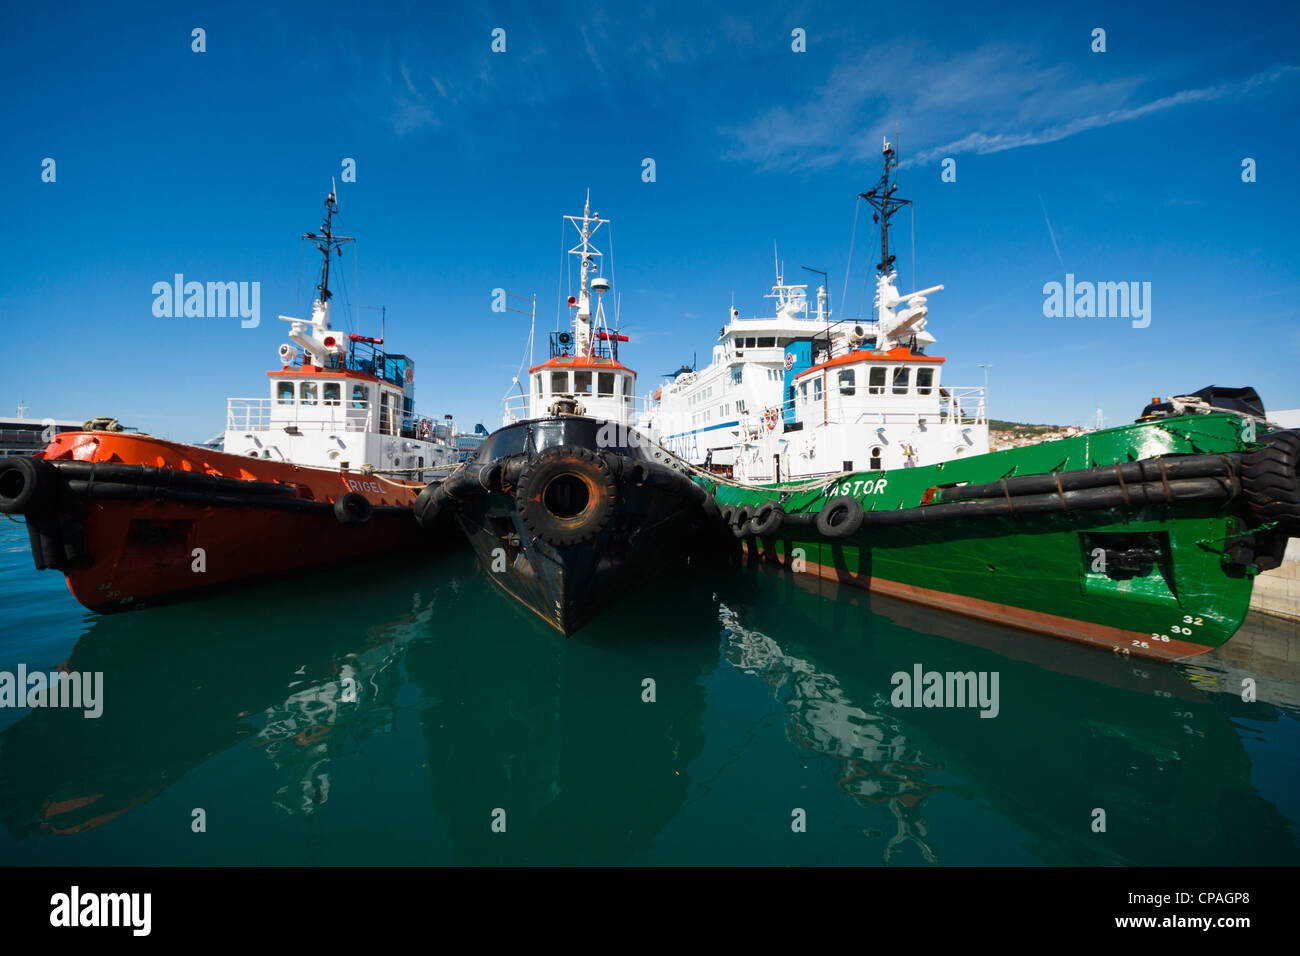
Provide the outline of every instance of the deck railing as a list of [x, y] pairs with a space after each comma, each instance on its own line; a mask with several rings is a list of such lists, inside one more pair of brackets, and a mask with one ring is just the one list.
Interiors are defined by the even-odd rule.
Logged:
[[295, 426], [298, 430], [360, 432], [368, 430], [371, 414], [371, 403], [362, 401], [349, 401], [332, 404], [303, 405], [298, 403], [280, 403], [268, 398], [229, 398], [227, 414], [227, 431], [256, 432]]
[[969, 386], [949, 387], [945, 386], [940, 391], [940, 402], [941, 418], [944, 423], [961, 424], [984, 424], [988, 421], [984, 386]]
[[[895, 410], [888, 407], [892, 396], [887, 393], [872, 397], [875, 407], [864, 409], [852, 407], [860, 400], [831, 393], [827, 404], [832, 422], [844, 421], [853, 424], [899, 425], [928, 423], [937, 424], [981, 425], [987, 422], [984, 388], [980, 386], [960, 387], [938, 386], [939, 409], [937, 420], [934, 411], [917, 409]], [[810, 401], [804, 427], [815, 427], [822, 424], [822, 399]], [[795, 399], [789, 399], [781, 405], [779, 411], [780, 420], [794, 419]], [[761, 413], [740, 416], [743, 429], [760, 427], [762, 417]]]
[[[576, 401], [585, 408], [590, 416], [610, 420], [609, 410], [613, 407], [618, 407], [621, 421], [630, 426], [635, 426], [644, 414], [656, 406], [648, 397], [623, 396], [620, 400], [616, 396], [600, 395], [575, 395]], [[530, 418], [530, 398], [516, 392], [502, 401], [502, 422], [507, 425]], [[557, 395], [536, 400], [543, 418], [548, 408], [556, 401]]]

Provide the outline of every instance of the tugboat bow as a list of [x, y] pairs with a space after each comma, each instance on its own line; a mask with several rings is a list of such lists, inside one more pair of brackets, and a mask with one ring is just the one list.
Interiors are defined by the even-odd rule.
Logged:
[[469, 461], [446, 479], [423, 490], [415, 507], [417, 519], [428, 526], [449, 511], [465, 531], [484, 571], [500, 588], [560, 632], [568, 636], [662, 568], [689, 560], [700, 528], [719, 516], [707, 492], [689, 477], [689, 468], [636, 429], [636, 373], [619, 360], [619, 344], [628, 338], [606, 324], [602, 299], [613, 286], [600, 269], [602, 255], [591, 240], [606, 221], [591, 212], [589, 196], [581, 216], [564, 217], [578, 232], [579, 242], [567, 251], [579, 261], [579, 290], [566, 301], [573, 314], [569, 327], [551, 333], [549, 359], [530, 368], [528, 392], [507, 403], [504, 426], [486, 439]]

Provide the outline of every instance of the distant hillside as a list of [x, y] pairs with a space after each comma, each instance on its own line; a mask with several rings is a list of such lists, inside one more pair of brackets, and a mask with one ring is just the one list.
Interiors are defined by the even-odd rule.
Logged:
[[991, 431], [1006, 432], [1022, 435], [1034, 435], [1061, 430], [1064, 426], [1056, 425], [1020, 423], [994, 419], [989, 419], [988, 424]]
[[1078, 434], [1082, 431], [1076, 426], [1068, 426], [1021, 423], [989, 419], [990, 447], [995, 450], [1022, 446], [1048, 440], [1054, 440]]

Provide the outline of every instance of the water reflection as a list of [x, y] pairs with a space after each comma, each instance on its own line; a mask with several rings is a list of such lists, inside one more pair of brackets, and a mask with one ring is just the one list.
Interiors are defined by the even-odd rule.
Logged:
[[[924, 820], [924, 807], [940, 791], [983, 806], [1033, 835], [1026, 848], [1042, 862], [1062, 864], [1300, 863], [1294, 826], [1257, 790], [1236, 717], [1256, 722], [1295, 719], [1295, 685], [1271, 660], [1256, 659], [1273, 676], [1260, 683], [1272, 699], [1245, 705], [1230, 664], [1207, 660], [1194, 669], [1139, 663], [896, 601], [766, 570], [748, 570], [722, 589], [729, 661], [766, 682], [784, 706], [791, 744], [840, 761], [837, 785], [859, 802], [884, 800], [898, 822], [898, 833], [883, 846], [883, 861], [892, 863], [902, 842], [915, 842], [924, 860], [939, 861], [943, 845]], [[939, 672], [997, 671], [1001, 678], [1001, 714], [984, 720], [967, 708], [899, 709], [890, 704], [891, 675], [919, 664]], [[1107, 832], [1091, 831], [1093, 809], [1106, 810]]]
[[[671, 604], [654, 592], [640, 594], [567, 640], [516, 611], [509, 626], [486, 626], [449, 639], [412, 646], [407, 663], [410, 678], [438, 702], [422, 712], [433, 804], [451, 835], [455, 863], [618, 863], [650, 847], [656, 835], [679, 812], [691, 783], [690, 765], [703, 748], [704, 678], [717, 665], [716, 627], [699, 627], [716, 618], [709, 593], [678, 580], [670, 590]], [[505, 833], [494, 832], [490, 825], [494, 810], [505, 811]]]
[[835, 785], [861, 803], [884, 803], [897, 821], [897, 832], [885, 843], [884, 862], [893, 863], [904, 843], [913, 842], [927, 862], [938, 862], [937, 852], [927, 839], [927, 828], [923, 815], [924, 798], [938, 788], [925, 775], [939, 767], [908, 742], [900, 722], [884, 710], [879, 700], [869, 701], [870, 711], [854, 703], [835, 675], [821, 672], [806, 659], [784, 653], [776, 641], [759, 631], [743, 625], [735, 611], [721, 603], [718, 616], [726, 638], [725, 658], [732, 666], [765, 682], [787, 713], [787, 738], [793, 745], [841, 762]]
[[[1255, 622], [1219, 655], [1176, 667], [1143, 663], [770, 571], [660, 578], [575, 637], [564, 640], [494, 591], [466, 553], [427, 563], [378, 562], [318, 589], [284, 585], [92, 621], [64, 667], [104, 673], [105, 714], [89, 721], [78, 711], [32, 710], [0, 734], [0, 813], [10, 846], [24, 840], [23, 859], [89, 863], [188, 859], [188, 804], [167, 792], [192, 775], [207, 807], [247, 840], [218, 862], [638, 863], [643, 862], [1173, 864], [1297, 864], [1296, 753], [1300, 668], [1290, 657], [1293, 639], [1268, 622]], [[992, 720], [972, 709], [894, 708], [890, 676], [920, 663], [926, 670], [999, 673], [1000, 713]], [[790, 806], [807, 807], [814, 825], [792, 840]], [[1106, 833], [1090, 829], [1095, 807], [1107, 811]], [[1242, 700], [1246, 679], [1255, 680], [1259, 700]], [[503, 810], [505, 833], [491, 826]]]
[[[232, 596], [96, 619], [63, 666], [70, 671], [101, 671], [104, 675], [104, 712], [90, 721], [74, 710], [34, 709], [0, 735], [0, 812], [10, 833], [18, 839], [39, 832], [67, 834], [94, 830], [165, 791], [191, 770], [245, 740], [273, 763], [283, 781], [271, 801], [288, 813], [309, 813], [330, 798], [329, 761], [356, 748], [358, 741], [392, 727], [395, 694], [402, 683], [396, 668], [404, 646], [427, 626], [437, 606], [437, 590], [412, 593], [404, 580], [382, 577], [363, 588], [341, 581], [324, 600], [330, 613], [320, 613], [320, 596], [287, 599], [281, 589], [257, 589]], [[439, 587], [455, 587], [454, 576]]]

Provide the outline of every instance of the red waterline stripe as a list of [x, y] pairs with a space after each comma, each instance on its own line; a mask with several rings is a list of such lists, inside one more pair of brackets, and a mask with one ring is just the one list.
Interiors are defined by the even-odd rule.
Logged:
[[[1164, 661], [1170, 661], [1198, 655], [1211, 650], [1210, 646], [1175, 640], [1151, 644], [1149, 633], [1134, 632], [1108, 626], [997, 603], [873, 577], [866, 577], [805, 559], [806, 574], [920, 604], [937, 607], [983, 620], [1050, 636], [1121, 651], [1133, 656]], [[785, 565], [784, 555], [765, 553], [760, 546], [759, 551], [766, 559]], [[1140, 646], [1143, 641], [1149, 644], [1146, 648]], [[747, 549], [754, 546], [746, 542]]]

